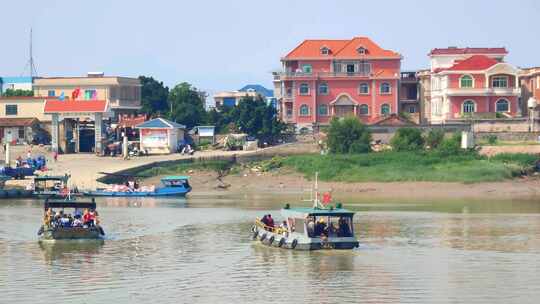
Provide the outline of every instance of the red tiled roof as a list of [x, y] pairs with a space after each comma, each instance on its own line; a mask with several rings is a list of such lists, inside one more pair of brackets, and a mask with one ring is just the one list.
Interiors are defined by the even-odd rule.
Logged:
[[[400, 54], [392, 51], [383, 49], [367, 37], [356, 37], [350, 40], [306, 40], [286, 55], [284, 59], [314, 58], [318, 59], [329, 58], [362, 58], [379, 57], [400, 58]], [[326, 55], [321, 54], [321, 50], [324, 46], [330, 49], [330, 54]], [[361, 47], [364, 47], [367, 51], [366, 55], [361, 55], [356, 50]]]
[[31, 126], [39, 122], [40, 121], [36, 118], [0, 118], [0, 127], [26, 127]]
[[45, 101], [44, 112], [47, 113], [53, 113], [76, 112], [107, 112], [107, 102], [104, 100], [75, 100], [67, 99], [63, 100], [53, 99], [48, 99]]
[[508, 54], [507, 50], [503, 47], [499, 47], [497, 48], [438, 48], [432, 49], [428, 55], [443, 55], [476, 54]]
[[463, 71], [480, 70], [484, 70], [498, 63], [498, 61], [483, 55], [474, 55], [470, 57], [455, 64], [451, 67], [446, 70], [455, 71]]

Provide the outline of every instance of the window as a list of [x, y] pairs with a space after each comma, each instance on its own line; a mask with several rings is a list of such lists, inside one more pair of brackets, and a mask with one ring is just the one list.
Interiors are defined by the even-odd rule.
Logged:
[[368, 115], [369, 113], [369, 109], [368, 105], [364, 104], [362, 104], [361, 106], [360, 104], [359, 111], [360, 115]]
[[355, 65], [353, 64], [347, 64], [346, 67], [346, 72], [349, 73], [354, 73], [355, 71]]
[[460, 78], [460, 87], [463, 88], [473, 88], [473, 79], [472, 77], [468, 75], [465, 75]]
[[364, 55], [368, 52], [367, 51], [364, 47], [359, 47], [357, 50], [357, 51], [360, 55]]
[[380, 93], [383, 94], [390, 94], [391, 92], [391, 87], [389, 83], [382, 83], [380, 86]]
[[308, 64], [304, 65], [302, 67], [302, 72], [306, 74], [311, 74], [312, 72], [312, 65]]
[[292, 95], [292, 89], [291, 87], [287, 87], [286, 90], [286, 95], [289, 97], [293, 96]]
[[410, 106], [408, 110], [409, 110], [409, 113], [414, 114], [412, 113], [416, 113], [416, 107], [414, 106]]
[[369, 75], [371, 71], [371, 67], [370, 63], [364, 62], [360, 62], [358, 65], [358, 70], [357, 72], [363, 75]]
[[322, 47], [324, 48], [321, 48], [321, 54], [324, 55], [328, 55], [330, 50], [326, 47]]
[[381, 114], [384, 115], [389, 115], [390, 113], [390, 106], [388, 104], [385, 104], [381, 105]]
[[309, 95], [309, 85], [305, 83], [301, 83], [303, 84], [300, 84], [299, 93], [301, 95]]
[[24, 127], [19, 127], [18, 130], [18, 138], [23, 139], [25, 138], [25, 131]]
[[359, 86], [359, 94], [369, 94], [369, 85], [366, 83], [361, 83]]
[[93, 100], [97, 99], [97, 91], [95, 90], [85, 90], [84, 100]]
[[5, 115], [17, 115], [18, 113], [18, 106], [16, 105], [6, 105], [5, 108]]
[[496, 112], [509, 112], [509, 104], [508, 100], [504, 99], [501, 99], [496, 102]]
[[321, 83], [319, 86], [319, 94], [323, 95], [327, 95], [328, 93], [328, 85], [325, 83]]
[[328, 116], [328, 106], [326, 105], [319, 105], [318, 108], [318, 114], [321, 116]]
[[56, 95], [55, 94], [55, 90], [48, 90], [48, 97], [55, 97]]
[[300, 111], [299, 115], [302, 116], [309, 116], [309, 107], [306, 105], [304, 104], [300, 106]]
[[492, 87], [495, 88], [507, 88], [508, 86], [508, 77], [506, 76], [494, 76], [492, 79]]
[[465, 113], [474, 113], [475, 111], [475, 105], [474, 101], [470, 100], [468, 100], [464, 102], [462, 106], [462, 112]]

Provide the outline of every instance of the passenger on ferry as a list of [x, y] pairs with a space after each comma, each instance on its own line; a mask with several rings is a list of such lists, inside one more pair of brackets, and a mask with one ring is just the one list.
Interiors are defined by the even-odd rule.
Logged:
[[347, 220], [343, 217], [342, 216], [339, 220], [339, 225], [338, 236], [341, 237], [348, 237], [352, 236], [351, 230]]
[[315, 226], [315, 228], [314, 235], [318, 237], [323, 236], [328, 236], [328, 233], [327, 226], [323, 218], [320, 218]]
[[308, 218], [307, 228], [308, 236], [310, 237], [314, 237], [315, 229], [315, 224], [313, 216]]
[[94, 220], [95, 218], [94, 214], [89, 211], [87, 210], [89, 209], [85, 209], [85, 212], [83, 216], [83, 223], [85, 226], [92, 227], [94, 226]]
[[61, 218], [60, 219], [60, 226], [63, 227], [70, 227], [71, 225], [70, 220], [67, 214], [63, 214]]
[[267, 226], [270, 226], [268, 227], [274, 228], [275, 226], [274, 221], [270, 213], [269, 215], [268, 213], [267, 218], [268, 222]]

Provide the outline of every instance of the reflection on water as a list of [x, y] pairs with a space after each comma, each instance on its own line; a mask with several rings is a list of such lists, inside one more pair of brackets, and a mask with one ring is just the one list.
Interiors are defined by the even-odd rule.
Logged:
[[540, 301], [540, 211], [538, 202], [373, 202], [355, 202], [349, 197], [347, 206], [360, 212], [355, 219], [355, 229], [361, 242], [360, 248], [350, 251], [299, 252], [267, 247], [251, 242], [249, 229], [255, 216], [270, 212], [275, 215], [284, 201], [296, 201], [294, 197], [261, 195], [203, 196], [192, 195], [189, 199], [102, 199], [98, 201], [106, 236], [105, 242], [73, 242], [39, 243], [36, 234], [43, 213], [40, 202], [31, 200], [3, 202], [0, 206], [0, 303], [51, 303], [51, 294], [58, 303], [188, 303], [265, 303], [279, 301], [322, 303], [475, 303], [536, 303]]

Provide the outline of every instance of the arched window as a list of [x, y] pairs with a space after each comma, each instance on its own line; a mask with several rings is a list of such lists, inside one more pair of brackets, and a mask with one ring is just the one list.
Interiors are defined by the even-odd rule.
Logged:
[[390, 106], [388, 104], [385, 104], [381, 105], [381, 113], [382, 115], [386, 115], [390, 114]]
[[361, 83], [359, 86], [359, 94], [369, 94], [369, 85], [366, 83]]
[[300, 106], [299, 113], [300, 116], [309, 116], [309, 107], [306, 105], [304, 104]]
[[321, 116], [328, 116], [328, 106], [323, 104], [318, 106], [318, 114]]
[[369, 109], [368, 105], [364, 104], [363, 104], [361, 105], [360, 105], [359, 109], [360, 115], [368, 115], [369, 113]]
[[304, 83], [300, 84], [299, 90], [299, 94], [302, 95], [309, 95], [309, 85], [307, 83]]
[[323, 95], [327, 95], [328, 93], [328, 85], [325, 83], [321, 83], [319, 86], [319, 94]]
[[460, 78], [460, 87], [463, 88], [473, 88], [473, 80], [472, 76], [468, 75], [465, 75]]
[[382, 83], [380, 86], [380, 93], [383, 94], [390, 94], [391, 92], [391, 87], [389, 83]]
[[465, 113], [472, 113], [476, 112], [476, 106], [474, 101], [471, 100], [467, 100], [463, 102], [462, 107], [462, 112]]
[[510, 107], [509, 105], [509, 101], [505, 99], [499, 99], [496, 103], [496, 112], [509, 112]]

